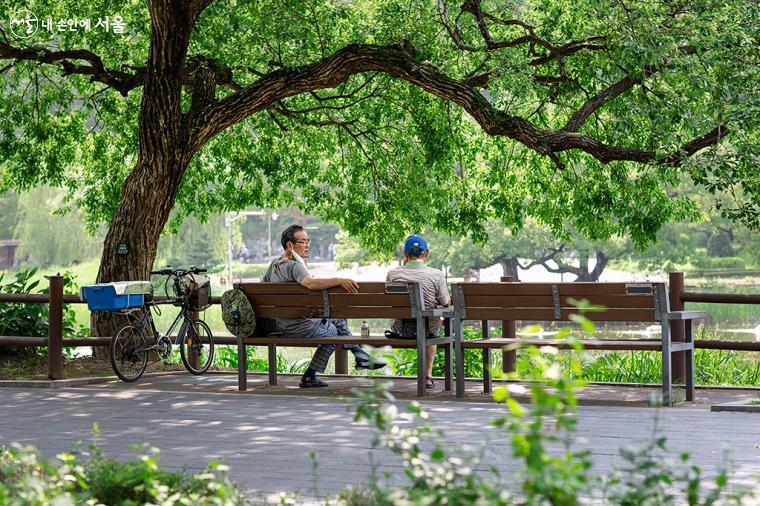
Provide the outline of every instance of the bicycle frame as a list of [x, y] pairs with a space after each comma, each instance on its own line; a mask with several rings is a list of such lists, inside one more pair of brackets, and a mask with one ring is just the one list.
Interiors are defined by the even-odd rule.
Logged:
[[[157, 341], [162, 335], [157, 329], [153, 315], [152, 308], [156, 306], [173, 304], [179, 300], [177, 299], [157, 302], [146, 302], [140, 312], [140, 318], [132, 317], [131, 313], [126, 314], [128, 319], [135, 318], [134, 325], [140, 327], [144, 332], [146, 328], [150, 331], [150, 335], [145, 335], [146, 338], [152, 338]], [[187, 327], [190, 323], [189, 312], [186, 306], [182, 305], [179, 312], [176, 316], [165, 335], [171, 339], [173, 345], [179, 345], [180, 336], [182, 336]], [[172, 333], [181, 321], [182, 322], [176, 335], [172, 339]], [[155, 342], [147, 348], [150, 350], [155, 348]]]

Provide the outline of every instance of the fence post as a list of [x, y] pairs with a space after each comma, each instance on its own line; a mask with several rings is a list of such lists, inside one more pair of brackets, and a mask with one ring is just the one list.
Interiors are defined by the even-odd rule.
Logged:
[[62, 349], [63, 311], [63, 277], [59, 275], [49, 276], [49, 312], [48, 335], [48, 378], [55, 380], [63, 379]]
[[[516, 372], [516, 350], [502, 351], [502, 369], [504, 373]], [[516, 325], [514, 320], [502, 320], [502, 337], [512, 339], [516, 337]], [[514, 282], [515, 278], [511, 276], [504, 276], [499, 280], [502, 282]]]
[[[669, 274], [669, 299], [671, 311], [684, 311], [684, 306], [682, 296], [684, 289], [684, 272], [674, 272]], [[672, 361], [672, 377], [674, 382], [685, 383], [685, 352], [681, 351], [671, 353]], [[670, 322], [671, 342], [683, 342], [685, 339], [685, 321], [674, 320]]]

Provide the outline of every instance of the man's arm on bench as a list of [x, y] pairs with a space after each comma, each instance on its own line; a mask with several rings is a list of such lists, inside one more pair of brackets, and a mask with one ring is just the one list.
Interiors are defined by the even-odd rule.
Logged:
[[310, 275], [301, 280], [300, 284], [310, 290], [320, 290], [340, 286], [349, 293], [358, 293], [358, 285], [354, 280], [347, 278], [315, 278], [314, 276]]

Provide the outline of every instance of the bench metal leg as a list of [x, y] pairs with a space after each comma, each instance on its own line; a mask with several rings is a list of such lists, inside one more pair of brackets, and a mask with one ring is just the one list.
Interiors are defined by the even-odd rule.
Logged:
[[245, 345], [242, 338], [239, 338], [237, 342], [238, 352], [238, 387], [239, 391], [247, 391], [247, 358]]
[[418, 397], [422, 397], [426, 396], [426, 347], [427, 326], [425, 318], [417, 317], [417, 369]]
[[452, 357], [453, 348], [452, 350], [452, 343], [447, 343], [449, 344], [444, 345], [444, 370], [445, 382], [444, 387], [445, 391], [452, 391], [453, 362]]
[[488, 348], [483, 348], [482, 351], [483, 373], [483, 392], [486, 394], [490, 394], [492, 391], [491, 363], [491, 350]]
[[269, 382], [270, 385], [277, 385], [277, 349], [275, 344], [268, 344], [268, 360]]
[[[490, 394], [492, 390], [491, 361], [491, 352], [490, 348], [483, 348], [482, 352], [483, 378], [483, 392], [486, 394]], [[487, 319], [481, 322], [482, 339], [489, 339], [490, 335], [490, 330]]]
[[670, 339], [669, 322], [664, 319], [662, 326], [662, 365], [663, 387], [662, 401], [664, 405], [669, 406], [673, 403], [672, 393], [672, 356], [670, 348]]
[[456, 371], [456, 397], [460, 398], [464, 397], [465, 388], [464, 367], [464, 351], [462, 345], [462, 322], [459, 318], [455, 318], [453, 322], [453, 329], [455, 353]]
[[691, 343], [691, 348], [686, 353], [685, 375], [686, 383], [686, 400], [692, 402], [694, 401], [695, 387], [695, 353], [693, 336], [692, 331], [692, 320], [685, 320], [685, 338], [687, 342]]

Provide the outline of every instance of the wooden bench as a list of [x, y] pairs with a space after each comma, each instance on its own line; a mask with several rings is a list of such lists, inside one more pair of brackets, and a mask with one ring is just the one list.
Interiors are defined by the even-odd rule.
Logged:
[[[672, 403], [672, 381], [671, 352], [686, 351], [686, 400], [691, 401], [694, 397], [694, 343], [692, 329], [692, 320], [706, 317], [702, 311], [670, 311], [668, 289], [666, 283], [465, 283], [453, 285], [454, 316], [453, 327], [457, 357], [456, 392], [458, 398], [464, 396], [464, 349], [483, 349], [484, 371], [484, 392], [491, 392], [490, 361], [490, 349], [516, 345], [553, 346], [562, 349], [570, 348], [570, 343], [555, 339], [489, 338], [489, 320], [555, 321], [570, 322], [570, 315], [581, 313], [576, 307], [570, 304], [569, 299], [587, 299], [591, 304], [606, 306], [605, 312], [588, 312], [583, 315], [591, 321], [622, 322], [658, 322], [661, 328], [661, 339], [586, 339], [581, 341], [586, 350], [652, 350], [662, 352], [663, 390], [663, 403]], [[483, 339], [462, 341], [462, 327], [465, 320], [482, 320]], [[685, 342], [671, 342], [669, 321], [685, 320]]]
[[239, 390], [246, 391], [246, 346], [268, 346], [269, 385], [277, 385], [277, 346], [294, 347], [316, 347], [321, 344], [358, 344], [376, 347], [389, 346], [396, 348], [417, 348], [417, 370], [418, 396], [426, 396], [425, 379], [426, 362], [425, 346], [430, 345], [443, 345], [445, 352], [445, 389], [451, 391], [453, 380], [452, 349], [453, 339], [451, 335], [425, 340], [426, 330], [426, 317], [441, 317], [445, 311], [438, 309], [424, 310], [421, 286], [417, 283], [407, 284], [373, 282], [359, 282], [359, 294], [349, 294], [339, 287], [318, 291], [311, 291], [296, 283], [242, 283], [235, 286], [246, 292], [257, 317], [280, 318], [321, 318], [360, 319], [381, 318], [389, 320], [395, 318], [414, 318], [417, 322], [417, 339], [389, 339], [384, 336], [339, 336], [319, 338], [297, 338], [274, 334], [264, 337], [249, 337], [238, 339], [238, 378]]

